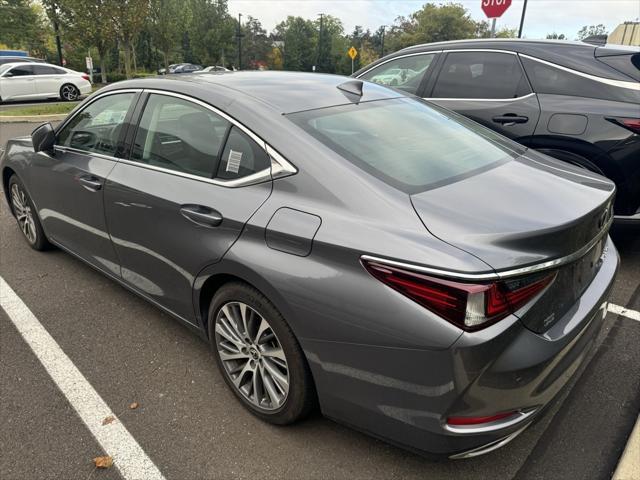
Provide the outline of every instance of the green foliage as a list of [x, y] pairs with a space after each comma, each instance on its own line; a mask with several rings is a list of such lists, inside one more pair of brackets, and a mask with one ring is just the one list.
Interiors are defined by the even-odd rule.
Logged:
[[1, 34], [0, 41], [8, 47], [12, 49], [28, 50], [32, 55], [46, 57], [48, 52], [47, 43], [47, 36], [51, 33], [47, 25], [41, 8], [37, 3], [29, 0], [0, 0], [0, 30]]
[[204, 65], [212, 65], [233, 62], [237, 57], [235, 44], [236, 40], [235, 36], [237, 29], [237, 20], [229, 16], [226, 0], [190, 0], [186, 4], [189, 10], [186, 33], [183, 33], [183, 49], [184, 61], [200, 63]]
[[275, 36], [279, 39], [284, 42], [283, 53], [283, 67], [285, 70], [308, 71], [312, 71], [312, 67], [316, 61], [316, 52], [317, 32], [314, 22], [298, 17], [289, 16], [286, 20], [277, 25], [275, 29]]
[[563, 34], [559, 34], [555, 32], [551, 33], [546, 35], [546, 39], [561, 40], [565, 40], [568, 38]]
[[172, 52], [179, 43], [181, 35], [185, 29], [188, 16], [188, 9], [184, 9], [184, 3], [179, 0], [150, 0], [150, 23], [149, 28], [153, 45], [162, 53], [163, 59], [163, 66], [168, 69], [170, 62]]
[[578, 39], [581, 40], [591, 36], [598, 35], [605, 35], [608, 33], [605, 25], [601, 24], [596, 25], [584, 26], [579, 30], [577, 36]]

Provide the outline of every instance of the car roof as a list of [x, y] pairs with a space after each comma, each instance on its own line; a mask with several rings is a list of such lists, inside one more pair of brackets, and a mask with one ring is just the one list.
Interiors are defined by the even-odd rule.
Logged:
[[18, 66], [49, 66], [61, 69], [67, 72], [73, 72], [73, 71], [65, 67], [61, 67], [61, 66], [44, 62], [27, 62], [21, 61], [19, 62], [13, 62], [2, 64], [2, 66], [11, 66], [11, 68]]
[[209, 90], [228, 99], [229, 101], [260, 102], [283, 114], [357, 102], [403, 97], [407, 95], [392, 89], [369, 82], [363, 82], [363, 95], [360, 97], [336, 88], [346, 82], [354, 82], [352, 78], [336, 75], [300, 72], [264, 71], [244, 71], [240, 72], [221, 72], [215, 75], [186, 74], [182, 76], [165, 76], [127, 81], [119, 84], [119, 88], [147, 88], [166, 89], [188, 93], [189, 89]]
[[462, 49], [469, 50], [484, 49], [510, 51], [533, 57], [588, 74], [627, 81], [629, 78], [605, 64], [596, 60], [595, 53], [598, 46], [583, 42], [560, 40], [554, 40], [504, 39], [473, 39], [449, 41], [414, 45], [395, 52], [355, 72], [354, 76], [358, 76], [373, 66], [386, 61], [397, 56], [434, 51], [448, 51]]

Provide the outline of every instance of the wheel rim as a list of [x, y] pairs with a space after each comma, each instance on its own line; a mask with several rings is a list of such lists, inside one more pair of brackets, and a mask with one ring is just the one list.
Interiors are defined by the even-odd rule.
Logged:
[[77, 98], [77, 94], [76, 89], [74, 86], [70, 85], [64, 85], [62, 88], [62, 95], [65, 100], [74, 100]]
[[287, 360], [279, 340], [268, 321], [254, 309], [241, 302], [228, 302], [221, 307], [215, 319], [215, 339], [217, 350], [226, 374], [238, 392], [253, 405], [264, 410], [275, 410], [282, 406], [286, 400], [289, 389], [289, 372]]
[[13, 184], [11, 188], [11, 196], [13, 209], [17, 219], [20, 228], [27, 239], [31, 244], [35, 244], [37, 237], [36, 229], [32, 210], [30, 206], [25, 193], [17, 184]]

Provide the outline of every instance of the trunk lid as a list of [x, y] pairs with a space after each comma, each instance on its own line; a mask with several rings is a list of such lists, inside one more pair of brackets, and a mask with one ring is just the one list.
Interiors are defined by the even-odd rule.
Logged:
[[610, 223], [615, 186], [612, 182], [598, 175], [528, 150], [525, 155], [469, 178], [410, 196], [414, 208], [428, 230], [437, 237], [483, 260], [498, 272], [536, 265], [573, 255], [573, 260], [559, 268], [556, 279], [529, 311], [523, 322], [537, 333], [546, 330], [569, 309], [595, 276], [606, 237], [597, 241]]

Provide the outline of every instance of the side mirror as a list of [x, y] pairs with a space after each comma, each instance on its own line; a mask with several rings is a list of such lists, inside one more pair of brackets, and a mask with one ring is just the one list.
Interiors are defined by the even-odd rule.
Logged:
[[8, 72], [7, 72], [2, 76], [6, 78], [12, 77], [15, 75], [10, 71]]
[[41, 152], [39, 151], [49, 152], [53, 151], [53, 147], [55, 143], [55, 131], [50, 123], [46, 123], [36, 128], [32, 133], [31, 136], [33, 147], [35, 152]]

